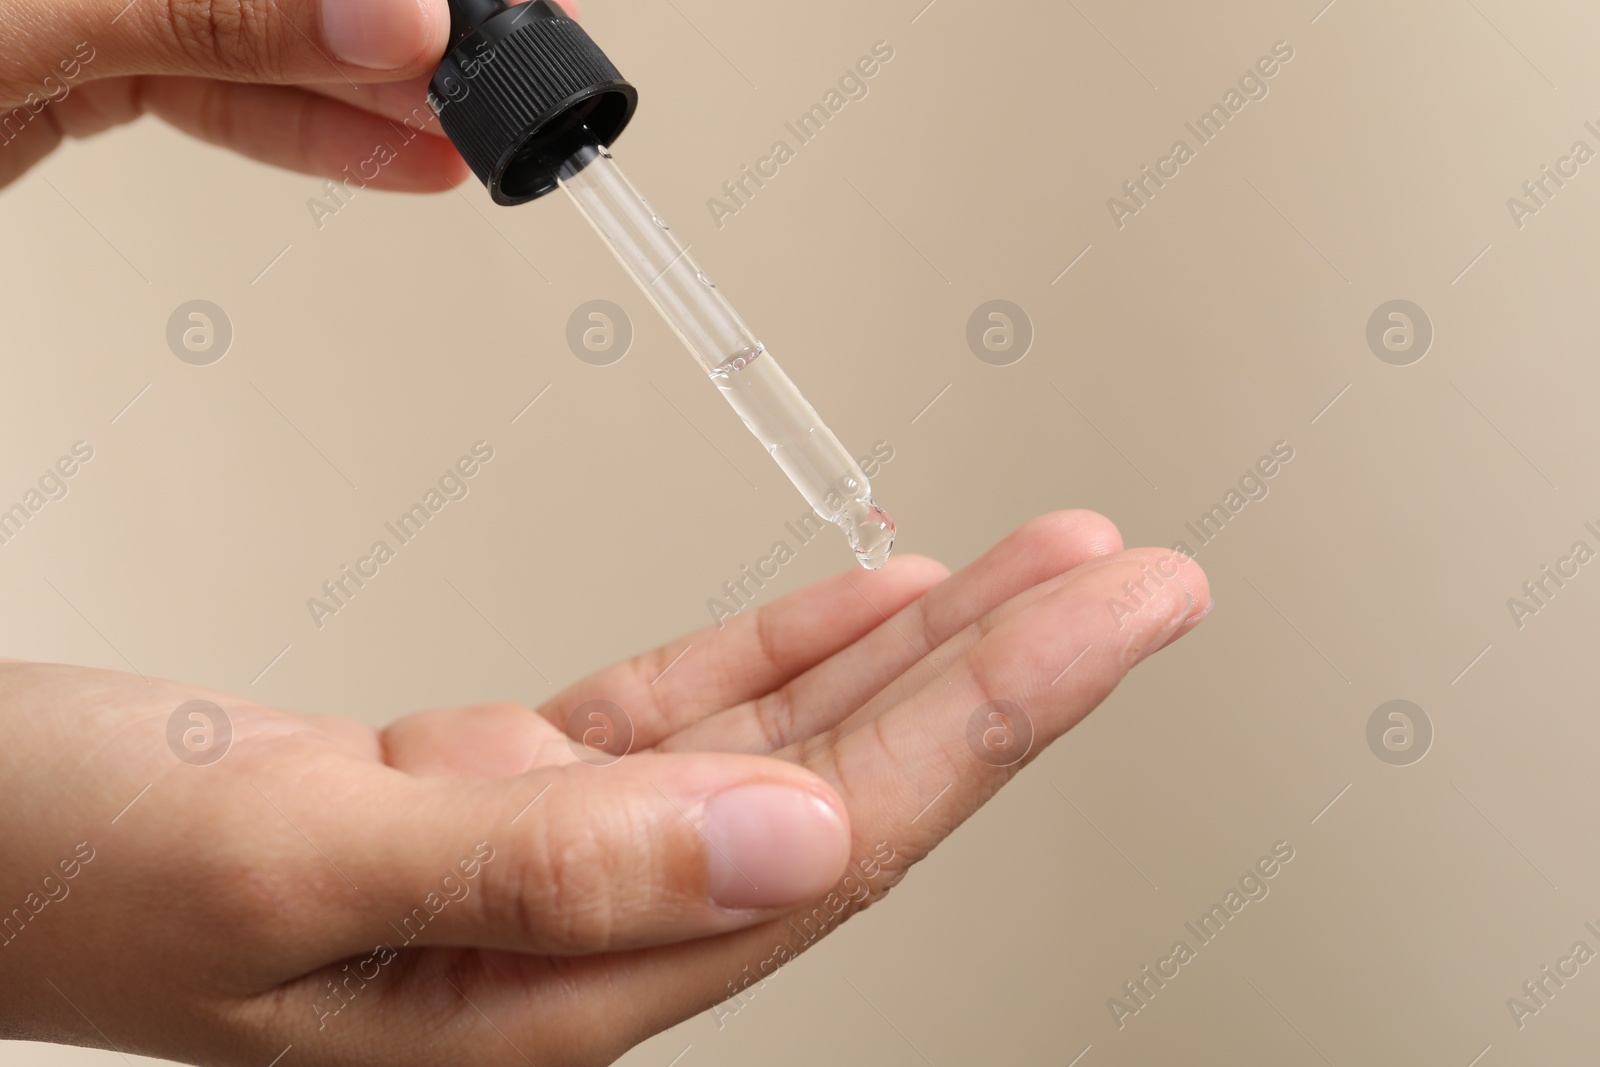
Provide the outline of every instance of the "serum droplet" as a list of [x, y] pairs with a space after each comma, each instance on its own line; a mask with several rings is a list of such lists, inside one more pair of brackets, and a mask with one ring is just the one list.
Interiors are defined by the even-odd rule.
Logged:
[[864, 502], [855, 503], [840, 519], [839, 523], [860, 563], [865, 569], [876, 570], [885, 565], [892, 551], [896, 533], [896, 527], [891, 517], [874, 503], [870, 497]]

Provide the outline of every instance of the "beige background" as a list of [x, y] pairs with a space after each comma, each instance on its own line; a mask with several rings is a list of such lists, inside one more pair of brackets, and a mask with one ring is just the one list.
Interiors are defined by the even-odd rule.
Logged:
[[[1593, 656], [1600, 577], [1587, 568], [1519, 631], [1505, 601], [1600, 519], [1595, 354], [1600, 165], [1590, 165], [1519, 231], [1504, 202], [1600, 118], [1600, 12], [1582, 3], [1446, 0], [1167, 4], [831, 0], [795, 8], [720, 0], [592, 3], [587, 23], [644, 97], [616, 155], [855, 452], [885, 438], [897, 451], [876, 486], [902, 527], [901, 547], [961, 564], [1032, 514], [1069, 505], [1105, 511], [1134, 543], [1171, 543], [1279, 439], [1296, 457], [1200, 556], [1219, 604], [1204, 628], [1148, 665], [919, 868], [895, 896], [787, 969], [724, 1029], [700, 1016], [631, 1053], [629, 1067], [767, 1064], [1554, 1064], [1593, 1054], [1600, 983], [1587, 969], [1519, 1032], [1504, 1003], [1600, 918]], [[147, 123], [63, 151], [0, 197], [6, 387], [0, 394], [0, 497], [9, 505], [77, 438], [93, 443], [96, 459], [0, 556], [3, 652], [176, 677], [379, 723], [413, 708], [502, 697], [535, 702], [585, 671], [707, 621], [705, 602], [804, 508], [567, 202], [496, 210], [478, 187], [422, 200], [364, 193], [318, 231], [305, 205], [319, 182], [244, 162]], [[303, 603], [475, 439], [498, 452], [471, 491], [319, 633]], [[1119, 1032], [1105, 1003], [1278, 839], [1297, 856], [1221, 938]], [[881, 38], [897, 51], [870, 88], [719, 233], [704, 203]], [[1104, 203], [1280, 39], [1296, 55], [1234, 122], [1119, 232]], [[568, 313], [597, 296], [622, 304], [638, 329], [632, 352], [609, 369], [579, 363], [563, 341]], [[163, 339], [168, 314], [192, 297], [218, 302], [237, 331], [227, 358], [208, 368], [179, 363]], [[1427, 358], [1404, 368], [1379, 362], [1363, 339], [1368, 315], [1394, 297], [1418, 302], [1437, 330]], [[1014, 367], [981, 364], [964, 341], [968, 314], [992, 297], [1020, 304], [1038, 335]], [[1394, 697], [1419, 703], [1437, 734], [1425, 760], [1394, 768], [1368, 751], [1367, 717]], [[841, 538], [806, 547], [768, 596], [849, 565]], [[9, 1064], [111, 1064], [113, 1054], [26, 1046]]]

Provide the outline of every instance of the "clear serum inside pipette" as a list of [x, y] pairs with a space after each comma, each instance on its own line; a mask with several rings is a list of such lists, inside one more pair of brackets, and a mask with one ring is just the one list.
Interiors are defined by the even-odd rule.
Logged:
[[819, 516], [841, 527], [862, 566], [876, 570], [887, 561], [896, 535], [893, 520], [873, 501], [872, 490], [863, 472], [770, 354], [759, 348], [752, 354], [728, 359], [710, 376], [749, 429], [766, 448]]
[[715, 286], [620, 171], [607, 148], [631, 121], [639, 95], [584, 30], [551, 0], [508, 5], [505, 0], [450, 0], [450, 46], [430, 82], [428, 100], [448, 136], [497, 203], [511, 207], [563, 189], [608, 245], [742, 419], [819, 515], [842, 528], [862, 565], [875, 570], [887, 561], [896, 534], [892, 519], [875, 504], [867, 476]]
[[556, 173], [561, 186], [613, 251], [747, 426], [818, 514], [842, 529], [862, 566], [875, 570], [888, 560], [895, 536], [894, 522], [876, 503], [864, 472], [779, 365], [662, 221], [626, 179], [608, 150], [585, 145]]

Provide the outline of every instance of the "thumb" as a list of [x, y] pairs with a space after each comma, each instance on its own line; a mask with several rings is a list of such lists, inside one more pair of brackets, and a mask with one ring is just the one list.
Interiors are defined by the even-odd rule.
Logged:
[[375, 929], [396, 947], [444, 945], [549, 954], [588, 954], [686, 940], [742, 928], [825, 894], [842, 875], [849, 853], [848, 813], [836, 793], [814, 773], [767, 757], [699, 753], [641, 754], [602, 768], [580, 762], [506, 779], [398, 779], [397, 796], [383, 806], [385, 828], [359, 827], [359, 884], [379, 895], [381, 915], [367, 908], [349, 931], [353, 944], [370, 947]]
[[61, 80], [140, 74], [203, 76], [228, 81], [272, 83], [385, 81], [430, 72], [442, 54], [450, 32], [447, 0], [85, 0], [64, 4], [43, 0], [0, 2], [5, 23], [30, 26], [25, 56], [16, 57], [16, 69]]

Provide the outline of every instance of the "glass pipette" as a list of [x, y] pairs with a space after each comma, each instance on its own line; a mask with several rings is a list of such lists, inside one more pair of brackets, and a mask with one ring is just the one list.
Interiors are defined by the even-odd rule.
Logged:
[[863, 471], [776, 361], [740, 318], [712, 280], [696, 264], [668, 227], [629, 183], [606, 148], [590, 145], [581, 149], [557, 172], [561, 187], [604, 240], [745, 423], [820, 517], [841, 527], [862, 566], [875, 570], [888, 560], [896, 529], [888, 515], [874, 503], [871, 487]]
[[430, 86], [429, 99], [447, 133], [499, 204], [518, 204], [561, 188], [596, 230], [752, 432], [820, 517], [841, 527], [862, 566], [875, 570], [887, 561], [896, 534], [892, 519], [876, 505], [865, 473], [664, 222], [624, 176], [608, 149], [631, 117], [638, 96], [586, 33], [548, 0], [507, 7], [502, 0], [451, 0], [452, 45]]

